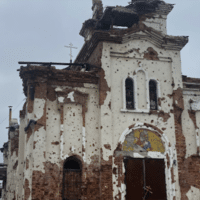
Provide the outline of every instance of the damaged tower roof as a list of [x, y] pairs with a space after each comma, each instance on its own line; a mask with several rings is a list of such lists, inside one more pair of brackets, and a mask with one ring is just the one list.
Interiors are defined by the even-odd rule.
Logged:
[[[129, 5], [124, 7], [122, 6], [110, 6], [105, 9], [101, 16], [96, 17], [96, 15], [93, 15], [93, 18], [85, 21], [79, 35], [85, 36], [86, 29], [103, 30], [109, 30], [111, 26], [115, 25], [116, 26], [120, 26], [129, 27], [129, 28], [135, 24], [138, 24], [141, 18], [145, 16], [148, 17], [148, 15], [152, 14], [163, 15], [167, 15], [170, 13], [173, 8], [173, 4], [168, 4], [161, 0], [131, 0], [133, 1]], [[96, 2], [96, 5], [98, 5], [95, 13], [99, 12], [98, 11], [98, 10], [102, 10], [102, 6], [100, 6]], [[94, 5], [93, 7], [93, 12], [94, 10]]]

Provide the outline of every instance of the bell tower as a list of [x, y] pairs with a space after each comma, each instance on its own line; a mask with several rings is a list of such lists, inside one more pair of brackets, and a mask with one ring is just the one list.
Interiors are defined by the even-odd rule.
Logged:
[[93, 15], [93, 19], [98, 19], [98, 21], [101, 17], [103, 13], [103, 5], [101, 0], [92, 0], [92, 5]]

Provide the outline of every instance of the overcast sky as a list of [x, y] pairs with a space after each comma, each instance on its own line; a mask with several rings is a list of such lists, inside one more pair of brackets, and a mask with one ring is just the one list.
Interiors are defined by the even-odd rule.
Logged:
[[[0, 149], [8, 139], [8, 132], [6, 128], [8, 125], [8, 106], [13, 106], [13, 118], [19, 118], [19, 110], [21, 110], [25, 99], [22, 88], [22, 82], [17, 71], [20, 67], [17, 61], [64, 62], [69, 62], [69, 49], [63, 47], [71, 42], [79, 49], [73, 51], [73, 61], [84, 43], [84, 39], [79, 34], [83, 22], [92, 17], [92, 0], [0, 0], [0, 88]], [[168, 16], [168, 20], [167, 27], [169, 35], [179, 36], [180, 35], [189, 36], [189, 42], [181, 52], [182, 60], [182, 71], [184, 75], [200, 78], [200, 39], [199, 35], [200, 31], [200, 0], [166, 0], [166, 2], [176, 4], [173, 10]], [[103, 6], [127, 5], [130, 0], [103, 0]], [[0, 163], [4, 161], [0, 152]], [[62, 66], [58, 68], [64, 68]]]

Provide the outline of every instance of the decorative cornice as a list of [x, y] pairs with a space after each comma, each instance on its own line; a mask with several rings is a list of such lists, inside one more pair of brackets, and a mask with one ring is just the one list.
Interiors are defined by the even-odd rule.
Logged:
[[172, 50], [179, 51], [188, 43], [188, 36], [173, 36], [165, 35], [141, 23], [142, 24], [135, 25], [132, 27], [128, 29], [114, 29], [107, 31], [103, 31], [101, 30], [97, 31], [93, 31], [92, 38], [91, 36], [90, 40], [86, 41], [78, 55], [75, 61], [76, 62], [86, 62], [100, 41], [101, 42], [109, 42], [121, 44], [134, 40], [144, 40], [148, 41], [156, 46], [156, 47], [161, 48], [168, 50]]
[[66, 82], [83, 83], [92, 83], [97, 84], [98, 82], [98, 78], [95, 71], [89, 71], [85, 72], [79, 71], [75, 71], [62, 69], [62, 70], [57, 69], [54, 67], [50, 67], [34, 65], [30, 65], [26, 67], [21, 66], [19, 72], [20, 70], [20, 76], [23, 81], [24, 93], [26, 96], [27, 94], [27, 86], [30, 82], [32, 84], [36, 83], [43, 82], [58, 84], [60, 83], [65, 84]]

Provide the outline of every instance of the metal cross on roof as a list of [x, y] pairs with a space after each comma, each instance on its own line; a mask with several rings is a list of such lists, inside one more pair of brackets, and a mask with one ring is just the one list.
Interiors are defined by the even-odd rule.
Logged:
[[70, 57], [70, 63], [72, 63], [72, 56], [73, 58], [72, 53], [72, 48], [77, 49], [77, 47], [73, 47], [73, 44], [71, 43], [70, 42], [69, 46], [65, 46], [65, 47], [70, 48], [70, 55], [69, 53]]

